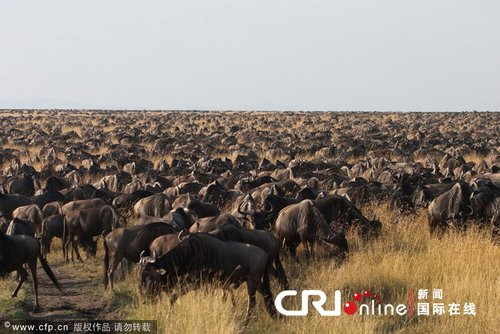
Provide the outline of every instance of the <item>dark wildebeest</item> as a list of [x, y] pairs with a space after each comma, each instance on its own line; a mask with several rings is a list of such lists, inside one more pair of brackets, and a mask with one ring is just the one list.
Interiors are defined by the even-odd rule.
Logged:
[[42, 209], [42, 216], [45, 218], [55, 215], [62, 215], [62, 208], [63, 204], [62, 202], [54, 201], [56, 202], [51, 202], [46, 204]]
[[189, 232], [194, 233], [201, 232], [205, 232], [207, 233], [214, 230], [223, 225], [228, 224], [232, 224], [241, 227], [240, 223], [235, 217], [227, 213], [223, 213], [219, 215], [214, 217], [207, 217], [199, 219], [189, 228]]
[[485, 186], [481, 186], [472, 192], [470, 199], [471, 205], [474, 213], [471, 218], [473, 218], [485, 223], [489, 223], [496, 211], [500, 209], [500, 189], [495, 187]]
[[30, 221], [17, 218], [14, 218], [10, 223], [6, 232], [7, 235], [26, 235], [34, 238], [37, 231], [36, 230], [36, 226]]
[[0, 230], [0, 278], [14, 271], [18, 273], [20, 280], [12, 295], [13, 299], [17, 294], [23, 283], [27, 278], [28, 274], [26, 270], [24, 269], [23, 264], [27, 263], [32, 277], [35, 296], [35, 309], [39, 310], [38, 295], [38, 282], [36, 273], [37, 263], [37, 259], [39, 259], [43, 269], [55, 285], [61, 292], [63, 295], [63, 292], [55, 276], [47, 263], [41, 255], [38, 242], [32, 237], [24, 235], [17, 235], [7, 236]]
[[203, 203], [196, 199], [193, 199], [188, 201], [187, 209], [191, 211], [193, 213], [199, 218], [217, 216], [221, 213], [217, 205], [209, 203]]
[[114, 198], [113, 203], [112, 201], [113, 206], [119, 210], [131, 210], [136, 203], [138, 201], [143, 198], [153, 195], [153, 193], [145, 190], [137, 190], [130, 193], [128, 193], [122, 194]]
[[12, 214], [15, 209], [21, 206], [28, 205], [32, 204], [31, 200], [27, 197], [23, 195], [13, 194], [0, 194], [0, 210], [2, 211], [3, 215], [6, 219], [11, 219], [13, 218]]
[[13, 213], [13, 218], [18, 218], [23, 220], [27, 220], [32, 222], [36, 228], [37, 232], [41, 232], [41, 228], [42, 220], [43, 220], [42, 213], [40, 209], [37, 205], [32, 204], [30, 205], [22, 206], [15, 209]]
[[262, 177], [252, 178], [243, 178], [239, 180], [234, 189], [238, 189], [244, 192], [245, 192], [260, 186], [266, 183], [276, 182], [277, 180], [270, 176], [260, 176]]
[[342, 196], [333, 195], [312, 201], [314, 204], [322, 214], [326, 222], [330, 224], [330, 226], [336, 230], [347, 231], [353, 224], [353, 220], [356, 221], [359, 226], [359, 234], [363, 237], [373, 236], [376, 237], [380, 234], [382, 224], [375, 217], [370, 221], [357, 209], [355, 205], [346, 198]]
[[64, 225], [64, 215], [53, 215], [46, 218], [42, 221], [42, 227], [40, 236], [41, 244], [41, 253], [44, 258], [50, 251], [50, 247], [53, 237], [57, 237], [62, 239], [63, 235]]
[[180, 231], [179, 227], [175, 224], [159, 222], [143, 225], [138, 225], [125, 227], [116, 229], [105, 236], [103, 243], [105, 252], [104, 263], [104, 284], [106, 288], [109, 281], [112, 290], [113, 286], [113, 275], [118, 265], [123, 258], [135, 263], [139, 262], [141, 252], [149, 250], [150, 243], [160, 235], [175, 233]]
[[154, 195], [143, 198], [136, 202], [137, 203], [133, 206], [133, 210], [136, 217], [147, 216], [162, 217], [168, 213], [171, 209], [171, 205], [167, 197], [164, 193], [159, 193]]
[[9, 193], [14, 194], [19, 194], [29, 196], [33, 196], [36, 191], [40, 188], [40, 183], [35, 177], [31, 176], [25, 176], [25, 177], [18, 179], [12, 181], [9, 186]]
[[270, 259], [273, 259], [274, 266], [272, 272], [279, 282], [282, 289], [284, 290], [288, 290], [288, 285], [287, 278], [280, 259], [280, 245], [278, 241], [271, 232], [262, 230], [257, 230], [243, 229], [233, 224], [226, 224], [209, 233], [224, 241], [233, 241], [250, 244], [259, 247], [268, 253]]
[[276, 236], [280, 242], [280, 245], [285, 245], [294, 259], [296, 256], [296, 247], [302, 243], [308, 257], [311, 253], [311, 246], [319, 243], [333, 250], [342, 259], [348, 250], [348, 246], [346, 238], [341, 234], [334, 232], [324, 219], [321, 213], [311, 200], [304, 200], [302, 202], [285, 207], [280, 213], [273, 228]]
[[497, 244], [499, 244], [500, 242], [500, 209], [497, 209], [492, 218], [490, 224], [491, 222], [492, 234], [492, 240]]
[[[45, 258], [48, 253], [50, 252], [50, 248], [52, 240], [55, 237], [62, 239], [64, 231], [64, 215], [53, 215], [46, 218], [42, 221], [42, 225], [41, 232], [39, 236], [41, 245], [40, 244], [40, 249], [43, 257]], [[78, 245], [84, 248], [85, 252], [90, 255], [95, 255], [96, 247], [96, 241], [94, 241], [92, 237], [84, 237], [77, 241]]]
[[101, 199], [96, 198], [94, 199], [90, 199], [78, 200], [69, 202], [62, 206], [61, 211], [63, 215], [67, 215], [70, 211], [77, 210], [81, 210], [85, 209], [96, 208], [106, 205], [106, 203]]
[[39, 208], [43, 208], [48, 203], [57, 201], [61, 202], [65, 202], [65, 197], [60, 193], [56, 191], [49, 191], [43, 194], [31, 197], [30, 200], [32, 204], [36, 204]]
[[255, 306], [255, 294], [258, 290], [264, 297], [265, 305], [269, 314], [274, 317], [276, 313], [274, 306], [269, 277], [273, 261], [265, 251], [258, 247], [251, 245], [232, 241], [226, 242], [208, 234], [198, 233], [186, 237], [173, 249], [159, 258], [153, 256], [140, 258], [141, 267], [139, 274], [139, 285], [142, 291], [146, 290], [151, 295], [157, 295], [162, 290], [169, 294], [171, 305], [173, 305], [178, 297], [192, 289], [200, 288], [203, 283], [221, 282], [224, 289], [236, 288], [246, 281], [249, 299], [245, 324], [246, 325]]
[[268, 194], [264, 200], [264, 208], [263, 206], [264, 211], [269, 212], [264, 222], [265, 228], [270, 228], [273, 226], [276, 219], [281, 210], [286, 207], [293, 204], [299, 203], [300, 201], [294, 198], [284, 197], [280, 197], [273, 194]]
[[107, 234], [112, 230], [123, 225], [121, 219], [111, 206], [106, 205], [98, 208], [82, 209], [74, 210], [67, 214], [64, 219], [63, 240], [63, 252], [65, 260], [68, 261], [68, 255], [67, 251], [70, 243], [75, 251], [78, 260], [82, 261], [78, 251], [78, 247], [74, 240], [75, 238], [83, 241], [84, 239]]
[[228, 196], [228, 192], [217, 180], [204, 187], [200, 190], [198, 194], [203, 202], [221, 206], [226, 200]]
[[431, 201], [432, 201], [440, 195], [450, 190], [454, 185], [453, 183], [435, 183], [437, 184], [420, 185], [417, 187], [411, 197], [412, 202], [415, 208], [423, 208], [428, 207]]
[[238, 206], [236, 212], [243, 218], [249, 218], [252, 228], [261, 230], [264, 229], [269, 228], [270, 224], [268, 222], [269, 217], [273, 211], [273, 207], [267, 206], [271, 208], [267, 210], [266, 209], [259, 211], [256, 210], [256, 204], [251, 194], [246, 195]]
[[450, 190], [440, 195], [429, 204], [428, 211], [428, 222], [431, 233], [438, 232], [436, 231], [442, 232], [447, 228], [448, 222], [459, 224], [456, 226], [464, 230], [466, 227], [466, 221], [469, 216], [473, 214], [473, 210], [470, 203], [470, 193], [468, 185], [462, 182], [457, 182]]

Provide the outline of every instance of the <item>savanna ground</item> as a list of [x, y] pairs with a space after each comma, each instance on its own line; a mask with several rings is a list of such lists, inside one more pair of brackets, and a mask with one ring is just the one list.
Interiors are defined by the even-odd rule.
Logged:
[[[440, 238], [429, 236], [426, 215], [422, 210], [416, 215], [399, 216], [391, 213], [384, 206], [364, 208], [365, 213], [376, 213], [384, 223], [382, 237], [370, 242], [361, 241], [354, 232], [349, 235], [350, 253], [345, 262], [339, 265], [318, 255], [309, 261], [302, 257], [300, 265], [286, 260], [284, 265], [289, 277], [291, 287], [300, 291], [306, 289], [321, 289], [331, 297], [327, 305], [331, 308], [334, 290], [343, 291], [343, 301], [351, 299], [354, 292], [367, 289], [378, 294], [384, 303], [408, 304], [408, 292], [411, 287], [416, 297], [416, 289], [443, 289], [444, 304], [474, 302], [476, 306], [477, 316], [450, 316], [446, 314], [439, 316], [377, 316], [343, 315], [339, 317], [322, 317], [313, 312], [307, 317], [273, 319], [266, 313], [260, 297], [253, 317], [245, 331], [249, 333], [397, 333], [498, 333], [500, 294], [500, 249], [491, 242], [487, 230], [469, 229], [465, 234], [451, 232]], [[172, 310], [167, 299], [163, 298], [154, 303], [144, 302], [138, 293], [134, 274], [117, 283], [114, 291], [105, 290], [101, 284], [102, 272], [102, 248], [96, 258], [86, 259], [84, 263], [62, 265], [61, 254], [57, 246], [48, 258], [69, 294], [60, 298], [40, 268], [42, 314], [30, 312], [33, 297], [31, 285], [25, 285], [17, 299], [11, 299], [9, 295], [16, 283], [12, 280], [1, 280], [0, 313], [10, 318], [28, 318], [32, 317], [52, 319], [85, 318], [128, 319], [157, 319], [161, 333], [237, 333], [243, 331], [242, 322], [245, 316], [247, 297], [244, 285], [236, 291], [236, 307], [232, 306], [230, 299], [224, 300], [220, 289], [211, 287], [190, 293], [180, 298]], [[286, 305], [291, 309], [299, 309], [299, 301]], [[279, 292], [279, 288], [273, 279], [273, 293]]]

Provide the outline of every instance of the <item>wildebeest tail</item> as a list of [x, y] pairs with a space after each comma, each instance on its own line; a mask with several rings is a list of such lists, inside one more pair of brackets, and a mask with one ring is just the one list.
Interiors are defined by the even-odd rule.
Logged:
[[105, 288], [107, 287], [108, 283], [108, 276], [107, 274], [109, 266], [109, 251], [104, 234], [103, 236], [103, 247], [105, 252], [103, 264], [103, 280]]
[[42, 257], [41, 253], [39, 253], [38, 256], [39, 259], [42, 266], [42, 267], [55, 286], [62, 292], [64, 292], [63, 291], [56, 277], [52, 271], [49, 265], [46, 260]]
[[67, 249], [65, 248], [67, 237], [67, 233], [68, 233], [66, 225], [66, 217], [64, 217], [63, 222], [63, 227], [62, 242], [62, 246], [63, 256], [66, 257], [66, 255]]
[[289, 290], [289, 288], [286, 274], [283, 267], [279, 257], [279, 255], [278, 254], [274, 260], [274, 265], [276, 270], [276, 274], [279, 282], [282, 289], [287, 290]]

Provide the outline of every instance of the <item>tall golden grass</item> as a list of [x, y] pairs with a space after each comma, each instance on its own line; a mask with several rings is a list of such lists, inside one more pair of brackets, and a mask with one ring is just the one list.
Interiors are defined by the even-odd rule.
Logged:
[[[430, 237], [424, 212], [399, 218], [384, 207], [377, 207], [364, 210], [375, 212], [383, 222], [383, 235], [376, 240], [364, 242], [353, 233], [349, 233], [350, 253], [344, 264], [338, 265], [330, 259], [319, 255], [310, 260], [301, 259], [301, 263], [284, 262], [292, 289], [322, 289], [333, 299], [333, 292], [338, 289], [343, 291], [343, 299], [351, 298], [354, 292], [368, 289], [379, 294], [384, 303], [408, 304], [408, 290], [442, 288], [444, 304], [472, 302], [476, 305], [477, 316], [460, 315], [455, 317], [447, 314], [439, 316], [377, 316], [343, 315], [339, 317], [322, 317], [312, 311], [308, 317], [300, 317], [272, 319], [265, 311], [262, 298], [258, 297], [258, 305], [247, 328], [242, 327], [247, 301], [246, 290], [243, 285], [235, 293], [237, 302], [234, 308], [231, 301], [223, 299], [221, 290], [211, 287], [190, 293], [180, 298], [172, 309], [165, 297], [154, 303], [144, 302], [137, 294], [135, 277], [118, 284], [114, 295], [132, 294], [135, 301], [121, 311], [124, 316], [131, 319], [157, 319], [161, 333], [236, 333], [244, 331], [250, 333], [451, 333], [498, 333], [500, 293], [500, 268], [498, 264], [500, 249], [492, 244], [487, 230], [470, 229], [465, 233], [449, 232], [441, 238]], [[300, 309], [298, 300], [288, 305], [292, 309]], [[276, 295], [280, 290], [273, 279], [273, 291]]]

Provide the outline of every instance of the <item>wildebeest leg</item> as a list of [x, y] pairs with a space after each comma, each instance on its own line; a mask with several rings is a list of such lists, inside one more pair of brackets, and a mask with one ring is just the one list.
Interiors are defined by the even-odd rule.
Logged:
[[28, 263], [33, 282], [33, 286], [35, 294], [35, 310], [38, 310], [39, 308], [38, 297], [38, 284], [36, 268], [36, 257], [35, 260]]
[[306, 258], [309, 258], [311, 255], [309, 244], [305, 236], [301, 236], [301, 242], [303, 245], [305, 252]]
[[248, 303], [247, 312], [245, 320], [243, 326], [246, 327], [249, 321], [252, 312], [255, 306], [256, 302], [255, 298], [255, 294], [258, 288], [259, 288], [260, 283], [257, 278], [256, 280], [254, 277], [250, 277], [247, 281]]
[[19, 282], [17, 286], [11, 295], [12, 299], [13, 298], [17, 297], [18, 292], [21, 287], [23, 283], [26, 279], [28, 275], [26, 271], [23, 267], [22, 265], [18, 267], [17, 271], [18, 275], [20, 278]]
[[83, 261], [79, 253], [79, 249], [78, 242], [75, 240], [73, 240], [72, 245], [72, 249], [74, 249], [78, 261], [83, 262]]
[[[69, 246], [72, 242], [73, 240], [73, 236], [70, 232], [67, 236], [67, 240], [66, 238], [64, 245], [63, 243], [63, 252], [65, 257], [65, 261], [69, 262], [69, 256], [68, 254]], [[72, 256], [73, 258], [73, 253]]]
[[296, 253], [296, 249], [297, 245], [295, 243], [291, 242], [286, 242], [286, 246], [289, 252], [292, 259], [292, 260], [297, 261], [298, 259]]
[[113, 280], [114, 272], [122, 259], [122, 255], [120, 254], [115, 254], [110, 257], [110, 262], [109, 267], [107, 273], [110, 286], [111, 290], [113, 290]]

